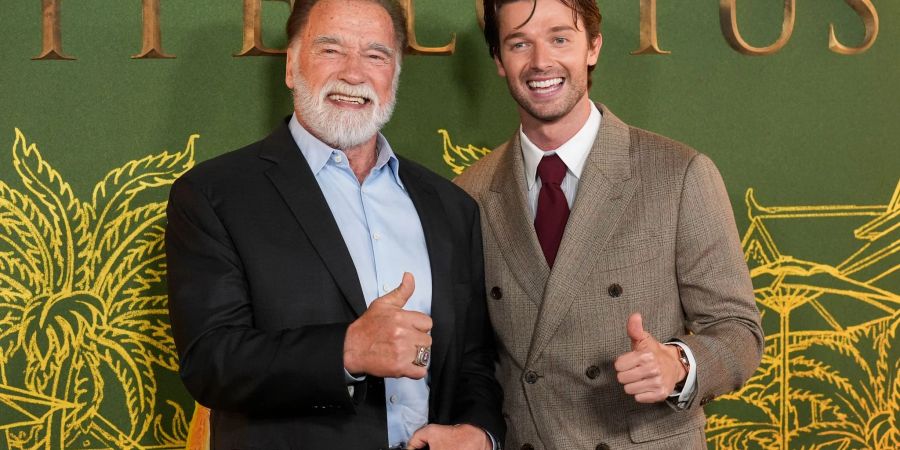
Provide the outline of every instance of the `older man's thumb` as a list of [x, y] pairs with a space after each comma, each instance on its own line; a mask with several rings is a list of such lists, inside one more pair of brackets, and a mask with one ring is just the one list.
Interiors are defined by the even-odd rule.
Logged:
[[396, 288], [381, 298], [386, 302], [400, 308], [404, 306], [415, 290], [415, 283], [414, 276], [408, 272], [404, 272], [400, 285]]

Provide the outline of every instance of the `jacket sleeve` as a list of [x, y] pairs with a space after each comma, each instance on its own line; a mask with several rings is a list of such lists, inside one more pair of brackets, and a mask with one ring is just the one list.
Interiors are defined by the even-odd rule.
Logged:
[[173, 334], [180, 359], [180, 376], [191, 395], [200, 403], [211, 408], [258, 414], [331, 410], [354, 410], [344, 378], [343, 359], [343, 343], [348, 323], [307, 326], [279, 331], [266, 331], [254, 328], [253, 303], [242, 261], [233, 244], [227, 228], [204, 193], [184, 177], [172, 186], [167, 212], [166, 246], [169, 294], [169, 310]]
[[764, 337], [760, 324], [760, 315], [755, 303], [753, 289], [741, 247], [729, 199], [721, 176], [711, 160], [702, 154], [696, 154], [688, 165], [681, 193], [676, 241], [676, 265], [679, 294], [686, 318], [687, 327], [691, 334], [679, 337], [693, 352], [697, 366], [696, 391], [694, 397], [700, 399], [699, 403], [691, 401], [690, 408], [703, 406], [718, 395], [736, 390], [750, 377], [759, 365], [764, 345]]

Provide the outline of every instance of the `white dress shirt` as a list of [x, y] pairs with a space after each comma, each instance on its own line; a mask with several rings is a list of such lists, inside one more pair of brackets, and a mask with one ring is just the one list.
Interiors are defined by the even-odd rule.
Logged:
[[[523, 155], [528, 204], [532, 221], [536, 213], [539, 192], [542, 183], [537, 174], [537, 167], [543, 157], [548, 155], [557, 154], [564, 163], [567, 169], [561, 187], [571, 211], [577, 193], [578, 185], [585, 163], [597, 137], [601, 124], [602, 116], [595, 104], [591, 103], [591, 109], [588, 119], [579, 131], [570, 139], [555, 149], [545, 151], [537, 147], [525, 134], [520, 125], [519, 136]], [[678, 409], [686, 407], [693, 394], [696, 381], [696, 361], [690, 349], [683, 343], [677, 340], [669, 343], [683, 348], [690, 363], [689, 371], [685, 380], [684, 388], [680, 392], [676, 391], [670, 394], [670, 399]]]

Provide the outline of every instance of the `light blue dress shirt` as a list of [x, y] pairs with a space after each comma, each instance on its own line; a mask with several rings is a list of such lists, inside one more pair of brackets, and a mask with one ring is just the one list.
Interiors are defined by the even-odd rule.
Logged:
[[[415, 291], [403, 309], [431, 314], [432, 276], [424, 234], [418, 214], [399, 176], [399, 161], [385, 138], [379, 133], [377, 140], [377, 161], [369, 174], [360, 185], [350, 166], [345, 153], [330, 147], [305, 130], [293, 115], [289, 124], [290, 132], [312, 171], [335, 219], [357, 271], [366, 305], [400, 285], [403, 272], [411, 272], [415, 278]], [[428, 422], [429, 385], [427, 377], [419, 380], [404, 378], [385, 378], [385, 400], [387, 409], [388, 439], [391, 446], [406, 443], [414, 432]]]

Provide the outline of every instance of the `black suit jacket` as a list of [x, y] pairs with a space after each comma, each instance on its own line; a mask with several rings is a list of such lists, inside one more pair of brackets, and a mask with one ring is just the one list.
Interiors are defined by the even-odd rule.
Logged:
[[[354, 386], [354, 396], [349, 396], [343, 368], [343, 342], [347, 326], [365, 311], [366, 306], [352, 259], [316, 180], [285, 124], [263, 140], [198, 165], [175, 182], [170, 193], [166, 239], [171, 324], [181, 363], [180, 376], [196, 401], [211, 408], [211, 443], [213, 448], [303, 449], [326, 448], [373, 450], [387, 446], [387, 429], [383, 379], [371, 376]], [[430, 368], [429, 421], [436, 424], [471, 423], [489, 431], [502, 442], [506, 428], [500, 413], [502, 392], [494, 376], [495, 349], [486, 312], [479, 214], [475, 202], [452, 183], [401, 157], [400, 176], [418, 212], [426, 239], [433, 279], [432, 316], [433, 353]]]

